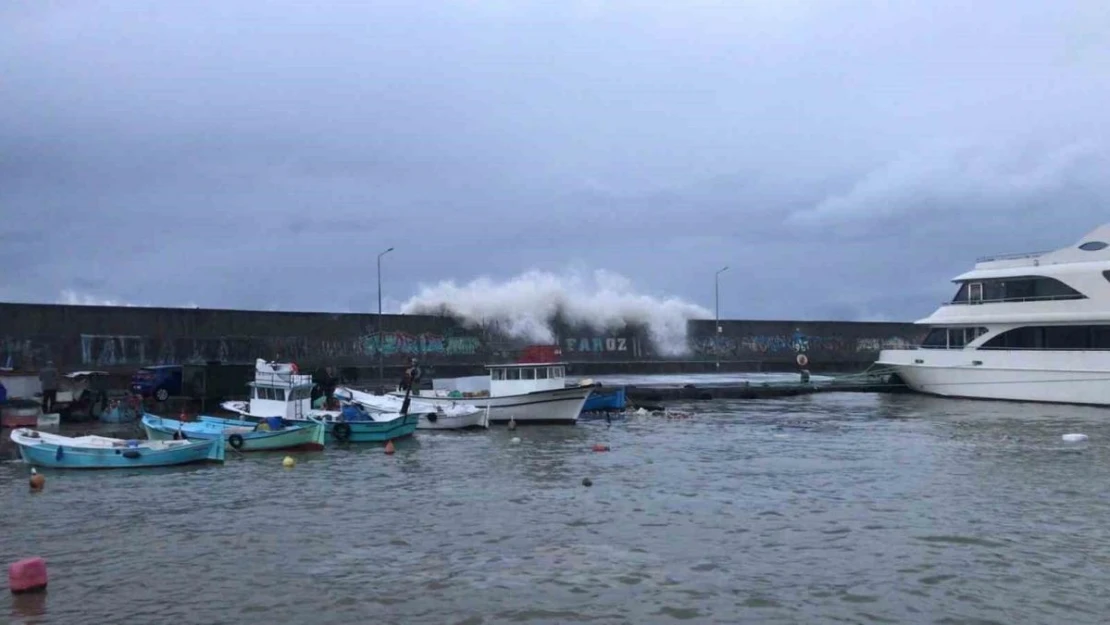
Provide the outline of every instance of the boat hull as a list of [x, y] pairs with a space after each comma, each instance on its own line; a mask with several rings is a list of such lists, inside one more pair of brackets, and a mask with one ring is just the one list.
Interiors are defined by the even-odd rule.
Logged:
[[[149, 415], [143, 415], [142, 423], [148, 437], [153, 440], [174, 440], [180, 430], [188, 440], [211, 440], [221, 436], [235, 449], [244, 452], [287, 450], [317, 451], [325, 449], [325, 430], [323, 424], [308, 422], [279, 430], [241, 431], [256, 425], [236, 420], [207, 417], [201, 421], [191, 423]], [[232, 440], [234, 434], [239, 434], [239, 439]]]
[[[328, 419], [325, 423], [327, 442], [349, 442], [354, 443], [383, 442], [412, 435], [415, 431], [420, 417], [420, 413], [412, 413], [388, 420], [374, 421], [341, 421], [336, 414], [320, 413], [321, 416], [327, 414]], [[220, 419], [213, 417], [202, 416], [201, 421], [223, 421], [229, 424], [249, 426], [255, 424], [262, 418], [244, 414], [242, 419]], [[346, 425], [350, 434], [335, 433], [338, 425]], [[304, 423], [316, 423], [307, 419]]]
[[[329, 440], [354, 443], [382, 442], [410, 436], [416, 431], [420, 417], [418, 413], [412, 413], [387, 421], [369, 421], [331, 422], [327, 423]], [[344, 424], [349, 427], [349, 436], [337, 436], [336, 427]]]
[[595, 390], [587, 399], [582, 409], [583, 412], [611, 411], [621, 411], [625, 409], [626, 405], [626, 394], [625, 387], [620, 387], [613, 390], [599, 392]]
[[161, 448], [141, 444], [135, 447], [87, 447], [43, 440], [33, 445], [13, 437], [23, 461], [29, 464], [42, 467], [69, 469], [107, 469], [145, 467], [163, 467], [210, 461], [224, 462], [225, 445], [222, 439], [209, 441], [187, 441]]
[[473, 412], [461, 414], [443, 414], [436, 412], [420, 413], [417, 428], [425, 430], [446, 430], [457, 429], [488, 428], [487, 414], [485, 410], [477, 410]]
[[1021, 350], [943, 350], [919, 349], [915, 350], [882, 350], [876, 364], [896, 372], [910, 389], [921, 393], [945, 397], [1106, 406], [1110, 406], [1110, 352], [1040, 352]]
[[[586, 400], [592, 391], [591, 387], [568, 387], [570, 388], [539, 391], [523, 394], [492, 397], [473, 397], [459, 398], [427, 396], [422, 394], [414, 398], [423, 404], [446, 406], [463, 401], [484, 410], [488, 406], [490, 423], [503, 423], [513, 420], [519, 424], [575, 424]], [[403, 393], [394, 391], [391, 395], [403, 397]]]

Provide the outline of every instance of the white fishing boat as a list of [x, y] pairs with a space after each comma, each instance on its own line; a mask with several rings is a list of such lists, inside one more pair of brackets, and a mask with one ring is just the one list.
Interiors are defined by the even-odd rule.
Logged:
[[911, 389], [928, 394], [956, 397], [1110, 406], [1110, 223], [1090, 232], [1074, 245], [1051, 251], [980, 258], [972, 270], [952, 279], [959, 286], [954, 298], [917, 323], [930, 326], [927, 334], [918, 348], [882, 350], [876, 364], [894, 371]]
[[[424, 403], [422, 399], [410, 400], [409, 410], [420, 414], [417, 429], [452, 429], [489, 428], [489, 407], [479, 408], [471, 403], [456, 401], [445, 405]], [[375, 395], [347, 387], [337, 387], [333, 394], [340, 402], [360, 404], [369, 411], [381, 413], [400, 413], [404, 398], [392, 395]]]
[[[519, 424], [576, 424], [583, 406], [593, 387], [566, 386], [565, 362], [529, 362], [522, 363], [488, 365], [488, 389], [462, 396], [459, 391], [444, 389], [422, 390], [411, 400], [434, 406], [448, 406], [462, 400], [489, 412], [488, 422], [503, 423], [512, 420]], [[392, 391], [390, 395], [403, 398], [404, 391]]]
[[[276, 417], [295, 422], [325, 422], [328, 436], [340, 442], [371, 442], [384, 441], [411, 435], [415, 429], [421, 414], [411, 409], [406, 415], [395, 412], [369, 412], [350, 405], [339, 411], [320, 410], [311, 408], [312, 375], [301, 375], [293, 363], [273, 363], [257, 358], [254, 382], [249, 383], [251, 393], [248, 401], [226, 401], [220, 404], [224, 409], [241, 415], [242, 424], [250, 424]], [[201, 420], [229, 425], [242, 425], [228, 420], [202, 415]]]

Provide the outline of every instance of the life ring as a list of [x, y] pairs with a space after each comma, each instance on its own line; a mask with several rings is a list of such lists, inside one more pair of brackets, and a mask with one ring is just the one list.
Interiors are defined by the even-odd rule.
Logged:
[[351, 429], [348, 423], [334, 423], [332, 433], [335, 438], [340, 441], [344, 441], [348, 440], [351, 434]]
[[805, 367], [808, 363], [808, 357], [804, 354], [799, 353], [796, 358], [796, 362], [798, 366]]
[[233, 448], [237, 450], [242, 449], [244, 442], [242, 435], [235, 433], [228, 436], [228, 442]]

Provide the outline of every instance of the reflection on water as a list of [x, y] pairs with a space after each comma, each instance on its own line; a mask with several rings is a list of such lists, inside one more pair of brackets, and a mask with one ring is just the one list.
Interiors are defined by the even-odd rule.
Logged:
[[[27, 467], [13, 462], [0, 463], [1, 564], [33, 554], [47, 558], [52, 579], [46, 596], [0, 596], [0, 622], [27, 623], [494, 623], [872, 623], [1104, 623], [1110, 552], [1110, 428], [1107, 410], [859, 394], [827, 394], [774, 400], [720, 401], [689, 404], [699, 415], [687, 421], [635, 416], [627, 421], [467, 433], [420, 432], [387, 457], [377, 445], [299, 454], [295, 469], [281, 468], [282, 453], [233, 457], [227, 464], [133, 472], [47, 472], [46, 491], [35, 495], [26, 488]], [[1069, 431], [1089, 434], [1087, 443], [1064, 443], [1060, 437]], [[611, 453], [590, 452], [597, 442], [610, 444]]]

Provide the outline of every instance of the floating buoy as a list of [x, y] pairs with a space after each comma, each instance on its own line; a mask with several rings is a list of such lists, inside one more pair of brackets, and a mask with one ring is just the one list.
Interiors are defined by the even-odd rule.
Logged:
[[593, 445], [592, 450], [595, 452], [605, 452], [610, 451], [610, 446], [605, 444], [599, 444], [601, 443]]
[[45, 477], [37, 472], [36, 468], [31, 468], [31, 475], [29, 481], [30, 489], [33, 491], [40, 491], [44, 487], [45, 481]]
[[290, 456], [286, 456], [283, 460], [282, 465], [286, 468], [291, 468], [295, 466], [296, 462], [294, 458]]
[[521, 438], [517, 437], [514, 437], [510, 439], [511, 444], [512, 443], [517, 444], [521, 442]]
[[9, 584], [11, 592], [15, 594], [32, 592], [44, 590], [47, 585], [48, 579], [45, 561], [40, 557], [31, 557], [12, 563], [9, 567]]
[[1080, 442], [1088, 440], [1088, 436], [1084, 434], [1080, 433], [1070, 433], [1062, 435], [1062, 439], [1066, 442]]
[[582, 485], [588, 487], [592, 486], [592, 480], [589, 480], [591, 479], [587, 477], [582, 479]]
[[508, 423], [508, 429], [510, 430], [514, 430], [516, 429], [516, 425], [515, 418], [511, 417], [509, 422]]
[[395, 453], [395, 448], [391, 439], [386, 443], [384, 451], [388, 455]]

